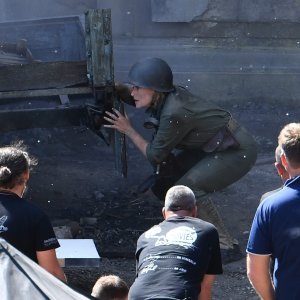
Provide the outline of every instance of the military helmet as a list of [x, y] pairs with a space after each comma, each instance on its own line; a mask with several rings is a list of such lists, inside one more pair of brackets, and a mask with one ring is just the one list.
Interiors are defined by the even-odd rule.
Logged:
[[172, 71], [168, 64], [163, 60], [159, 58], [148, 58], [141, 60], [134, 64], [131, 68], [129, 72], [129, 83], [135, 86], [137, 86], [152, 89], [159, 92], [169, 92], [174, 90], [173, 83], [173, 76]]

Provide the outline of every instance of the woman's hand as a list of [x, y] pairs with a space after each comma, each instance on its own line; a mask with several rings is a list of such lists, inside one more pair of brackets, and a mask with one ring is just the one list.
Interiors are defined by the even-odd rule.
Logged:
[[104, 116], [104, 119], [110, 123], [112, 124], [110, 125], [104, 125], [104, 127], [111, 128], [115, 129], [127, 135], [141, 152], [142, 152], [145, 157], [146, 155], [146, 150], [148, 143], [140, 134], [136, 132], [134, 128], [132, 126], [126, 114], [124, 116], [117, 110], [113, 108], [113, 113], [107, 111], [105, 112], [107, 116]]
[[120, 131], [120, 132], [130, 136], [130, 135], [134, 130], [126, 114], [125, 115], [125, 116], [120, 113], [117, 109], [113, 108], [113, 113], [107, 111], [105, 112], [107, 116], [104, 116], [104, 119], [110, 123], [112, 124], [110, 125], [104, 125], [104, 127], [116, 129], [116, 130]]

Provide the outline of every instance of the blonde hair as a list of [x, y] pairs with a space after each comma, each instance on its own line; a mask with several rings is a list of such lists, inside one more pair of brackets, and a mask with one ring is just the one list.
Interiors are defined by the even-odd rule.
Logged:
[[285, 155], [291, 166], [296, 168], [300, 167], [300, 123], [291, 123], [284, 126], [284, 127], [281, 131], [278, 137], [278, 143]]
[[157, 109], [157, 108], [161, 102], [165, 99], [166, 95], [166, 93], [155, 91], [154, 92], [154, 93], [152, 97], [151, 107], [155, 109]]

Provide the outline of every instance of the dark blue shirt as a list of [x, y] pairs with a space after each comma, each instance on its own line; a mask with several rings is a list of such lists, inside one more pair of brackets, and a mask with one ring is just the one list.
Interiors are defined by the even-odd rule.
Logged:
[[275, 261], [274, 272], [273, 276], [276, 294], [276, 299], [300, 299], [300, 220], [300, 176], [287, 180], [282, 189], [268, 197], [260, 204], [255, 215], [252, 226], [247, 247], [247, 252], [260, 255], [272, 255]]

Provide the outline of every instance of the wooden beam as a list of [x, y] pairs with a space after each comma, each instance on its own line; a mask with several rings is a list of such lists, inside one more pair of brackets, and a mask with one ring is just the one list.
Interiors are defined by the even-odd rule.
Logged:
[[74, 107], [47, 108], [37, 109], [15, 110], [0, 110], [0, 128], [1, 132], [24, 129], [33, 128], [49, 128], [71, 126], [75, 126], [86, 125], [86, 110], [85, 106], [72, 106]]
[[27, 59], [21, 56], [16, 55], [18, 54], [9, 53], [5, 53], [0, 50], [0, 66], [3, 65], [7, 65], [22, 64], [26, 64], [28, 63]]
[[49, 96], [66, 95], [87, 94], [92, 94], [92, 89], [89, 87], [74, 87], [74, 88], [52, 89], [32, 90], [16, 91], [0, 92], [0, 102], [1, 104], [1, 99], [14, 99], [32, 97], [45, 97]]
[[75, 62], [40, 62], [22, 65], [16, 65], [0, 66], [0, 84], [0, 91], [16, 91], [40, 89], [57, 88], [63, 88], [78, 85], [88, 85], [86, 61], [77, 61]]
[[103, 9], [101, 10], [88, 10], [86, 13], [85, 23], [86, 37], [87, 65], [88, 75], [91, 84], [96, 88], [103, 86], [112, 86], [114, 81], [113, 51], [112, 33], [111, 22], [111, 11], [108, 9]]

